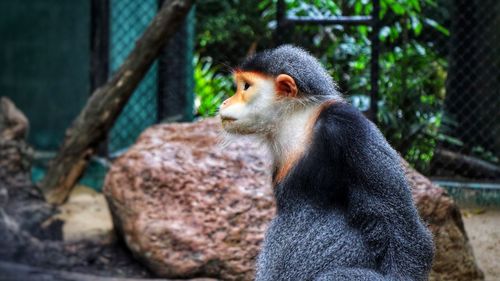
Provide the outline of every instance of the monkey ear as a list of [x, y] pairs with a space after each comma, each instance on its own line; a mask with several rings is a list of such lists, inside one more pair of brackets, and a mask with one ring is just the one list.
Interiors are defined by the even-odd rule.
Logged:
[[276, 77], [275, 81], [276, 85], [276, 90], [278, 94], [278, 95], [288, 97], [296, 97], [298, 93], [298, 89], [296, 84], [293, 78], [290, 76], [286, 74], [281, 74]]

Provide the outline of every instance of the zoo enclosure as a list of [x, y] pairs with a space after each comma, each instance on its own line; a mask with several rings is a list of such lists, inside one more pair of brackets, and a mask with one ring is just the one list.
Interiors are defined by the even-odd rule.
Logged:
[[[290, 42], [307, 47], [326, 64], [348, 98], [363, 110], [371, 109], [371, 115], [391, 142], [406, 159], [430, 177], [499, 184], [500, 112], [500, 41], [497, 29], [500, 24], [500, 5], [499, 1], [431, 0], [314, 1], [338, 6], [339, 13], [321, 14], [323, 7], [314, 7], [313, 1], [290, 1], [272, 2], [277, 19], [274, 29], [279, 36], [276, 42]], [[64, 132], [91, 92], [109, 77], [128, 53], [140, 34], [162, 3], [158, 0], [76, 0], [70, 4], [55, 0], [35, 2], [27, 0], [0, 1], [2, 11], [10, 11], [2, 17], [4, 38], [2, 68], [7, 70], [0, 80], [1, 92], [11, 97], [29, 117], [33, 128], [30, 141], [43, 150], [55, 150]], [[192, 12], [181, 30], [172, 41], [141, 83], [102, 147], [102, 155], [111, 156], [131, 145], [143, 129], [156, 122], [188, 120], [193, 118], [192, 62], [194, 13]], [[419, 11], [408, 13], [401, 3], [436, 3], [421, 5]], [[312, 42], [316, 38], [300, 36], [309, 32], [315, 27], [314, 34], [326, 37], [323, 43]], [[30, 23], [29, 17], [39, 19], [45, 26], [43, 33]], [[299, 2], [307, 7], [299, 11], [293, 4]], [[9, 22], [22, 22], [15, 30]], [[378, 4], [380, 2], [380, 17], [375, 16]], [[372, 32], [371, 25], [380, 32]], [[323, 48], [321, 44], [335, 48]]]
[[[307, 42], [296, 41], [293, 35], [301, 32], [303, 27], [321, 25], [323, 29], [332, 26], [346, 26], [341, 32], [353, 32], [353, 27], [360, 26], [370, 27], [368, 38], [369, 62], [359, 71], [353, 71], [351, 66], [341, 68], [352, 75], [367, 76], [369, 81], [359, 88], [370, 94], [351, 95], [350, 82], [341, 84], [341, 90], [356, 103], [367, 103], [368, 114], [382, 129], [385, 135], [405, 158], [427, 175], [435, 179], [498, 182], [500, 178], [499, 158], [500, 152], [500, 41], [495, 27], [500, 25], [500, 4], [493, 0], [487, 0], [479, 4], [461, 0], [439, 0], [433, 5], [421, 6], [419, 12], [421, 17], [418, 23], [414, 15], [386, 6], [390, 1], [372, 1], [354, 15], [323, 15], [294, 12], [285, 1], [279, 0], [276, 4], [277, 23], [276, 27], [277, 43], [292, 42], [300, 45]], [[160, 59], [144, 80], [125, 109], [110, 135], [107, 146], [111, 152], [128, 147], [142, 129], [165, 118], [161, 105], [175, 104], [175, 99], [167, 102], [160, 83], [164, 86], [185, 79], [189, 75], [181, 75], [174, 79], [165, 74], [165, 59]], [[108, 0], [95, 2], [95, 6], [109, 16], [108, 23], [110, 31], [108, 44], [100, 49], [109, 55], [111, 73], [128, 51], [161, 2], [156, 1]], [[178, 65], [178, 69], [191, 64], [188, 58]], [[384, 17], [379, 16], [384, 2], [386, 11]], [[184, 46], [175, 46], [173, 53], [181, 51]], [[392, 33], [399, 28], [399, 35], [391, 39]], [[405, 24], [418, 26], [407, 30]], [[353, 8], [340, 8], [349, 12], [353, 13]], [[391, 65], [386, 66], [391, 59], [396, 61]], [[180, 118], [172, 117], [167, 119], [175, 121]]]

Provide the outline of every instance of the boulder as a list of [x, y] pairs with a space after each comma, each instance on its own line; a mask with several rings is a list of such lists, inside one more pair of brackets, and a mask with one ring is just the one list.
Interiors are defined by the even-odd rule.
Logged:
[[[129, 248], [156, 274], [166, 277], [183, 277], [206, 276], [229, 280], [252, 280], [254, 275], [253, 267], [267, 224], [274, 214], [269, 159], [268, 155], [254, 140], [241, 138], [222, 145], [219, 137], [221, 130], [218, 119], [209, 119], [190, 124], [161, 124], [148, 129], [139, 138], [135, 145], [114, 162], [105, 180], [104, 192], [109, 202], [115, 222]], [[465, 232], [458, 208], [444, 190], [436, 186], [417, 172], [406, 166], [409, 180], [413, 187], [413, 194], [421, 214], [434, 234], [436, 245], [436, 254], [430, 280], [482, 280], [482, 274], [477, 266]]]
[[[57, 232], [57, 225], [53, 228], [48, 225], [44, 228], [40, 228], [40, 224], [55, 213], [55, 209], [45, 202], [40, 191], [35, 187], [31, 181], [31, 163], [33, 159], [34, 151], [25, 139], [29, 129], [29, 125], [26, 117], [15, 105], [8, 97], [0, 97], [0, 233], [4, 234], [7, 239], [0, 239], [0, 247], [7, 252], [15, 252], [16, 240], [23, 240], [17, 236], [19, 231], [26, 231], [30, 232], [37, 237], [43, 237], [52, 232]], [[9, 256], [0, 254], [0, 259]], [[12, 239], [8, 239], [9, 235]]]
[[269, 167], [266, 154], [251, 140], [234, 141], [223, 148], [218, 137], [220, 130], [217, 120], [207, 120], [198, 123], [154, 126], [143, 133], [135, 144], [121, 157], [115, 161], [106, 177], [104, 191], [115, 219], [115, 224], [122, 233], [129, 248], [155, 273], [164, 277], [191, 277], [202, 276], [215, 277], [227, 280], [253, 280], [253, 267], [267, 224], [274, 214], [272, 191], [269, 184]]
[[459, 208], [445, 190], [435, 185], [428, 179], [405, 163], [406, 173], [408, 179], [412, 187], [412, 194], [422, 219], [428, 223], [429, 228], [433, 233], [435, 248], [435, 255], [430, 278], [431, 281], [451, 280], [461, 281], [484, 280], [484, 274], [478, 266], [474, 257], [472, 248], [465, 230], [461, 214]]

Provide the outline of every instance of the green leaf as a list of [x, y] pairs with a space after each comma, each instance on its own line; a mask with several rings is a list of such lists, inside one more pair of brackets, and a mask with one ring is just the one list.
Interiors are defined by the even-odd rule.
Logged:
[[398, 15], [402, 15], [405, 14], [405, 8], [399, 3], [395, 2], [391, 4], [390, 7], [393, 12]]
[[409, 0], [410, 5], [418, 12], [420, 13], [421, 12], [421, 8], [419, 0]]
[[361, 35], [365, 37], [368, 36], [368, 27], [366, 26], [358, 26], [358, 31]]
[[356, 15], [360, 15], [362, 10], [363, 6], [361, 2], [357, 1], [354, 6], [354, 12]]
[[385, 26], [381, 28], [379, 34], [379, 38], [381, 41], [385, 41], [390, 34], [391, 31], [390, 28], [391, 27]]
[[420, 35], [423, 26], [420, 20], [415, 16], [412, 16], [410, 17], [412, 30], [413, 30], [416, 36]]
[[449, 30], [447, 29], [443, 26], [434, 20], [432, 19], [426, 18], [425, 17], [424, 22], [437, 30], [447, 36], [449, 36]]

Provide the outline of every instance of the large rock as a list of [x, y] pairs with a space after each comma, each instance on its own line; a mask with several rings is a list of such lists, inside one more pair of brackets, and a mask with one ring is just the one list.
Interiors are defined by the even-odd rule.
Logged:
[[[115, 161], [107, 176], [104, 190], [114, 215], [115, 223], [121, 231], [130, 249], [155, 273], [167, 277], [211, 276], [227, 280], [253, 280], [253, 266], [267, 224], [274, 212], [270, 179], [269, 157], [257, 144], [247, 139], [234, 140], [227, 146], [222, 146], [218, 137], [220, 133], [219, 122], [214, 118], [196, 123], [184, 124], [157, 125], [147, 130], [127, 153]], [[413, 186], [413, 194], [423, 218], [429, 223], [436, 240], [436, 254], [430, 280], [481, 280], [483, 275], [477, 266], [463, 226], [459, 210], [443, 189], [435, 186], [414, 170], [407, 168], [408, 177]]]
[[[29, 125], [27, 120], [23, 113], [19, 110], [9, 98], [5, 97], [0, 97], [0, 233], [5, 236], [5, 239], [0, 239], [0, 258], [4, 258], [10, 255], [3, 255], [4, 251], [14, 253], [16, 244], [17, 235], [19, 231], [29, 231], [37, 237], [44, 236], [48, 233], [53, 232], [52, 228], [48, 227], [41, 229], [40, 224], [54, 213], [55, 210], [43, 200], [41, 192], [33, 186], [30, 176], [32, 162], [34, 151], [27, 143], [25, 139], [29, 129]], [[9, 241], [9, 236], [15, 239]]]
[[449, 196], [445, 190], [434, 185], [425, 177], [416, 171], [406, 166], [406, 173], [412, 188], [412, 193], [420, 214], [424, 221], [428, 223], [429, 227], [433, 234], [435, 247], [435, 254], [430, 281], [453, 280], [461, 281], [484, 280], [484, 273], [479, 269], [466, 233], [459, 208]]
[[29, 177], [33, 152], [32, 148], [26, 143], [25, 139], [29, 129], [29, 125], [25, 116], [14, 104], [8, 97], [0, 97], [0, 184], [2, 188], [8, 185], [20, 186], [27, 184]]
[[222, 147], [218, 139], [219, 127], [216, 120], [207, 120], [200, 123], [156, 126], [143, 133], [135, 145], [124, 155], [115, 161], [106, 178], [104, 191], [109, 200], [111, 209], [116, 217], [116, 225], [120, 228], [130, 249], [156, 273], [165, 277], [211, 276], [229, 280], [251, 280], [253, 276], [253, 265], [268, 222], [273, 217], [274, 209], [271, 189], [269, 185], [269, 166], [265, 164], [265, 154], [258, 150], [256, 144], [248, 140], [237, 141]]

